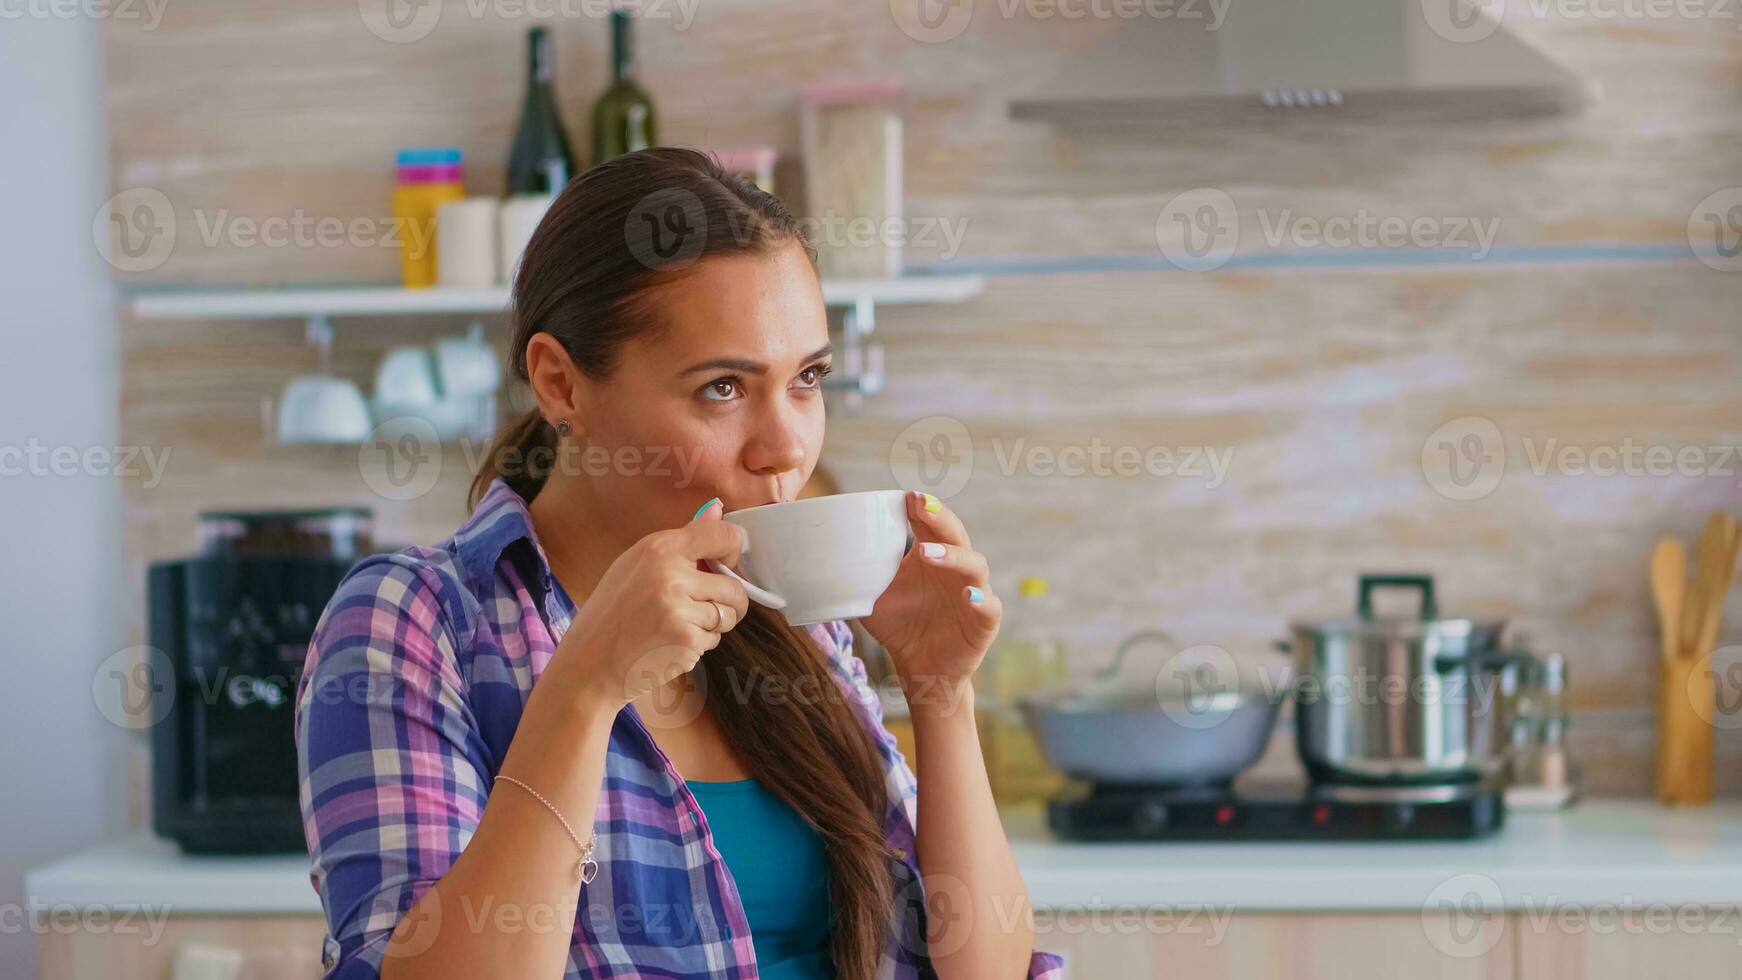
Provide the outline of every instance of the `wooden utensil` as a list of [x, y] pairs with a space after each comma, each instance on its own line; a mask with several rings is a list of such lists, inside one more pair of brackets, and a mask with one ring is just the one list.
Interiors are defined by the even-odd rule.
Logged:
[[[1719, 511], [1708, 520], [1696, 547], [1693, 581], [1686, 587], [1681, 614], [1677, 619], [1677, 655], [1660, 660], [1657, 771], [1656, 795], [1661, 802], [1696, 805], [1709, 803], [1713, 794], [1714, 727], [1716, 711], [1715, 685], [1710, 666], [1710, 655], [1719, 632], [1724, 601], [1730, 586], [1741, 541], [1736, 521]], [[1654, 598], [1658, 596], [1659, 554], [1654, 553], [1652, 570]], [[1673, 580], [1666, 554], [1661, 575]]]
[[1659, 538], [1654, 550], [1649, 571], [1651, 590], [1659, 618], [1662, 660], [1680, 656], [1679, 643], [1679, 623], [1685, 598], [1686, 580], [1686, 548], [1679, 539], [1671, 537]]
[[1713, 515], [1720, 519], [1721, 541], [1714, 546], [1713, 566], [1709, 573], [1702, 567], [1702, 576], [1705, 580], [1702, 597], [1703, 607], [1700, 612], [1700, 626], [1692, 653], [1695, 658], [1704, 658], [1714, 649], [1721, 622], [1724, 602], [1731, 586], [1737, 555], [1737, 524], [1726, 514]]
[[1728, 516], [1721, 512], [1714, 512], [1704, 526], [1696, 546], [1693, 578], [1688, 590], [1679, 629], [1682, 656], [1698, 657], [1705, 652], [1699, 642], [1704, 633], [1707, 619], [1713, 606], [1721, 607], [1722, 593], [1712, 595], [1730, 551], [1730, 533], [1727, 526]]

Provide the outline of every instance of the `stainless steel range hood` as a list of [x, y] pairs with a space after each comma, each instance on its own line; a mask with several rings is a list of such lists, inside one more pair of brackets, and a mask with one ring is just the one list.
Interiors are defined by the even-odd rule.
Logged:
[[1288, 114], [1320, 114], [1338, 119], [1474, 119], [1552, 114], [1579, 110], [1597, 98], [1597, 89], [1516, 36], [1492, 14], [1468, 0], [1177, 0], [1144, 8], [1171, 14], [1135, 16], [1100, 41], [1069, 58], [1060, 72], [1010, 103], [1011, 117], [1069, 123], [1181, 123], [1234, 121]]

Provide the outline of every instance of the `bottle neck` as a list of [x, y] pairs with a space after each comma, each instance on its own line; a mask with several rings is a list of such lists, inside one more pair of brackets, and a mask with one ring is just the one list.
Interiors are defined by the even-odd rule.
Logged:
[[554, 77], [554, 64], [550, 51], [549, 37], [543, 29], [536, 29], [529, 33], [529, 86], [534, 87], [549, 88]]
[[612, 13], [612, 54], [613, 76], [616, 81], [632, 81], [636, 75], [631, 40], [630, 16], [621, 10]]

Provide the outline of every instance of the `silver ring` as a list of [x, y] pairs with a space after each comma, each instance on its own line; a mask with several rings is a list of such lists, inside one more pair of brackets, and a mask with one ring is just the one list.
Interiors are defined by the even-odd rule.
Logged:
[[714, 600], [708, 600], [716, 611], [716, 625], [709, 631], [719, 632], [723, 623], [723, 611], [719, 603]]

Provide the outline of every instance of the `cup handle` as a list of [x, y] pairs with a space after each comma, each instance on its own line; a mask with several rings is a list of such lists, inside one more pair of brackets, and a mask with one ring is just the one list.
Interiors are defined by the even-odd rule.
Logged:
[[[778, 610], [784, 609], [788, 604], [785, 599], [749, 581], [738, 573], [717, 560], [712, 558], [704, 558], [705, 563], [714, 571], [731, 577], [744, 586], [750, 598], [771, 609]], [[749, 538], [746, 533], [741, 552], [748, 552], [750, 548]]]

